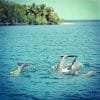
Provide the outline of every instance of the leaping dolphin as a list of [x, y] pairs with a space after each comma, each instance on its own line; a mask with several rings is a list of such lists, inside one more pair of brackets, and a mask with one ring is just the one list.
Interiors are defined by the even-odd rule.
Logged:
[[[63, 55], [65, 56], [60, 56], [62, 57], [60, 63], [56, 66], [56, 70], [63, 73], [68, 74], [74, 75], [77, 76], [90, 76], [88, 77], [96, 75], [96, 73], [100, 73], [100, 71], [88, 71], [88, 72], [83, 74], [79, 72], [79, 69], [83, 67], [84, 67], [82, 63], [81, 65], [81, 63], [76, 61], [76, 58], [79, 56], [73, 55]], [[72, 63], [69, 65], [68, 62], [66, 66], [66, 58], [68, 58], [69, 57], [74, 57], [74, 59]]]
[[[73, 75], [82, 67], [84, 66], [79, 62], [76, 61], [76, 58], [79, 56], [73, 55], [63, 55], [65, 56], [60, 56], [62, 57], [60, 63], [57, 65], [56, 70], [60, 72], [62, 72], [68, 74], [73, 74]], [[69, 65], [70, 64], [66, 63], [66, 58], [68, 58], [69, 57], [74, 57], [74, 58], [73, 62]], [[67, 64], [67, 65], [66, 66], [66, 64]]]
[[30, 63], [17, 63], [18, 66], [16, 70], [10, 72], [10, 75], [13, 76], [17, 76], [21, 73], [24, 68], [24, 67], [29, 66], [32, 64]]

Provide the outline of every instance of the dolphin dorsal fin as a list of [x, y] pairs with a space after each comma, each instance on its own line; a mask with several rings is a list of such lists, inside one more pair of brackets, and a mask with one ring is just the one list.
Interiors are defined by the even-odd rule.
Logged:
[[26, 63], [17, 63], [18, 66], [20, 66]]

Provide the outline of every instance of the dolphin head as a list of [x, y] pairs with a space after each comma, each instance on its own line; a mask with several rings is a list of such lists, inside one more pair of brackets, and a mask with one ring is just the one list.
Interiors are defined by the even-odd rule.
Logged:
[[65, 58], [69, 55], [64, 54], [66, 55], [64, 55], [60, 57]]

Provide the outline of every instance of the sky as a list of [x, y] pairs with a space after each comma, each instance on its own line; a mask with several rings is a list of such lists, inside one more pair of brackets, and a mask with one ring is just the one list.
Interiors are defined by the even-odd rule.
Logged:
[[24, 4], [28, 5], [33, 3], [33, 2], [37, 4], [46, 4], [46, 6], [49, 6], [53, 8], [56, 13], [57, 13], [60, 18], [67, 20], [100, 20], [100, 0], [7, 0], [9, 1], [18, 2], [16, 3]]

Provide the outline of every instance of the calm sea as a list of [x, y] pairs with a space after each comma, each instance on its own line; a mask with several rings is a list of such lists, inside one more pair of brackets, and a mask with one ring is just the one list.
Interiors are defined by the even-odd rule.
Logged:
[[[79, 100], [77, 99], [84, 100], [100, 100], [100, 74], [98, 74], [92, 77], [77, 77], [69, 75], [65, 75], [60, 73], [57, 73], [52, 70], [52, 66], [60, 62], [60, 56], [66, 54], [74, 54], [78, 55], [78, 59], [77, 60], [84, 64], [85, 67], [80, 70], [85, 73], [90, 70], [100, 70], [100, 22], [94, 22], [96, 21], [92, 22], [75, 22], [75, 24], [71, 25], [40, 25], [36, 26], [32, 25], [28, 26], [29, 25], [23, 26], [0, 26], [0, 100]], [[17, 62], [29, 63], [33, 63], [30, 67], [26, 67], [20, 76], [16, 77], [12, 77], [8, 74], [12, 71], [17, 68]]]

